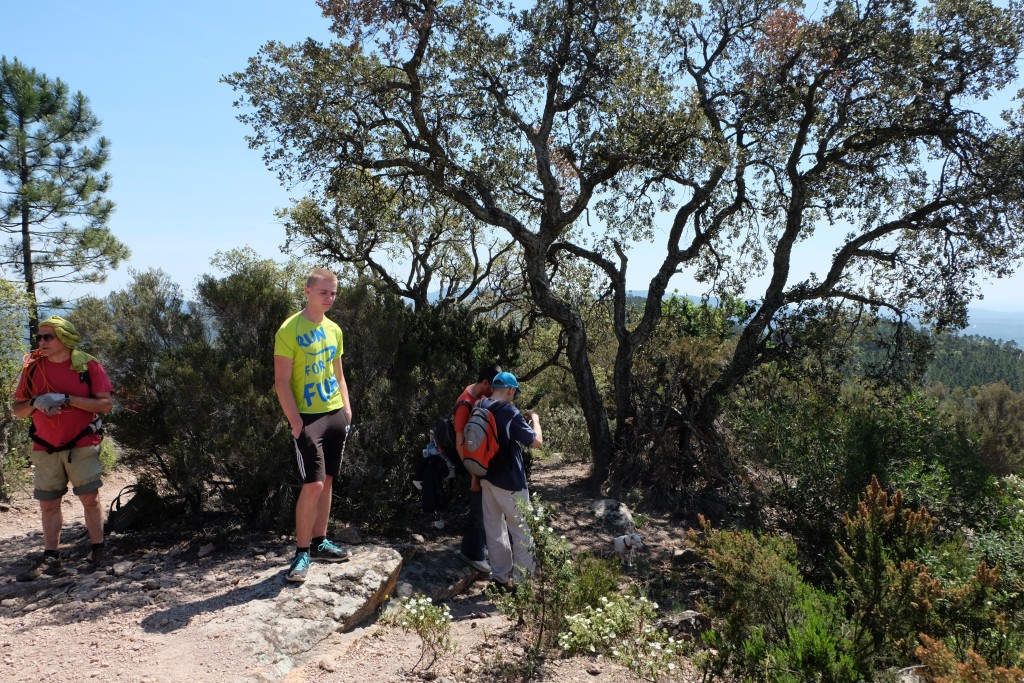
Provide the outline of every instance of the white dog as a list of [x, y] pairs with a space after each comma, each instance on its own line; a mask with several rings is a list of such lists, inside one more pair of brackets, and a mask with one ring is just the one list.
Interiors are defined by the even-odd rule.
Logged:
[[634, 530], [627, 534], [614, 538], [614, 547], [616, 552], [624, 565], [632, 569], [636, 548], [644, 548], [642, 540], [638, 532]]

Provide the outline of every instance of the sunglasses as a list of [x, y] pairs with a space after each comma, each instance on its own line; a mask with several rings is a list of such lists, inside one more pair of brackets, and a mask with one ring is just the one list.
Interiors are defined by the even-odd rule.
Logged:
[[48, 342], [53, 340], [57, 338], [56, 334], [47, 333], [45, 334], [36, 335], [38, 340]]

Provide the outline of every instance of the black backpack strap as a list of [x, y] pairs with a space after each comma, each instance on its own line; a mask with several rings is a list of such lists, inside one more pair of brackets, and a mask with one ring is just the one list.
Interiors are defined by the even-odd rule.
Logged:
[[97, 414], [95, 416], [85, 428], [65, 444], [58, 446], [53, 445], [45, 440], [36, 433], [36, 429], [34, 423], [30, 423], [29, 428], [29, 437], [36, 443], [44, 448], [50, 454], [66, 450], [70, 450], [78, 440], [88, 435], [97, 434], [103, 437], [103, 423], [101, 415]]

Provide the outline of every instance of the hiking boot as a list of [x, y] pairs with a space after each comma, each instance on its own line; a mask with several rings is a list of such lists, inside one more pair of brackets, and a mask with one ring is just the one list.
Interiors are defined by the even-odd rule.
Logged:
[[307, 579], [307, 574], [310, 563], [309, 554], [304, 552], [297, 554], [293, 560], [287, 573], [286, 578], [289, 582], [303, 582]]
[[90, 568], [95, 571], [105, 568], [108, 564], [108, 555], [105, 548], [94, 548], [89, 554], [87, 563]]
[[496, 593], [501, 594], [510, 595], [515, 593], [516, 589], [514, 585], [511, 581], [504, 582], [494, 579], [492, 579], [490, 583]]
[[460, 552], [459, 556], [464, 562], [480, 573], [489, 574], [491, 571], [491, 567], [486, 559], [476, 560], [471, 559], [466, 555]]
[[60, 556], [43, 555], [41, 559], [31, 568], [16, 577], [16, 580], [22, 582], [33, 581], [39, 578], [43, 575], [54, 576], [59, 576], [64, 574], [64, 567]]
[[322, 561], [331, 562], [339, 562], [346, 561], [351, 558], [352, 553], [349, 549], [335, 545], [330, 540], [324, 539], [320, 544], [311, 548], [311, 554], [312, 558]]

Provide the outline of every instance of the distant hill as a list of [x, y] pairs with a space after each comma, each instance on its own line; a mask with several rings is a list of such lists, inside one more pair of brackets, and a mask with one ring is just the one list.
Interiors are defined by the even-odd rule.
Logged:
[[1024, 312], [1002, 312], [976, 308], [971, 308], [969, 312], [969, 325], [961, 334], [965, 334], [986, 337], [996, 340], [1013, 341], [1024, 348]]
[[[1016, 342], [1018, 346], [1024, 347], [1024, 311], [1016, 312], [1004, 312], [972, 307], [969, 310], [969, 326], [959, 334], [991, 338], [998, 341], [1011, 341]], [[629, 290], [626, 295], [640, 301], [646, 298], [647, 290]], [[695, 302], [699, 302], [701, 298], [690, 295], [682, 295]], [[715, 304], [717, 300], [712, 299], [710, 303]]]

